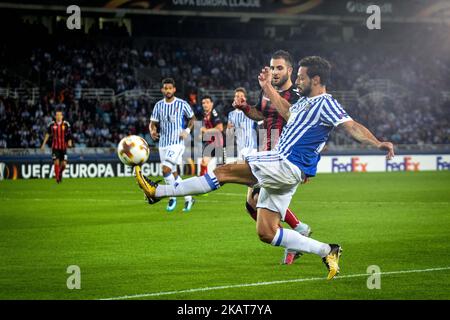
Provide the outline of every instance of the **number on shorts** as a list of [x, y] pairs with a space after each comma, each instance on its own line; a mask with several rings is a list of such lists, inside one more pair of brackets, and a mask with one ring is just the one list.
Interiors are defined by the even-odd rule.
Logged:
[[173, 157], [175, 152], [173, 150], [169, 150], [167, 153], [167, 158], [169, 158]]

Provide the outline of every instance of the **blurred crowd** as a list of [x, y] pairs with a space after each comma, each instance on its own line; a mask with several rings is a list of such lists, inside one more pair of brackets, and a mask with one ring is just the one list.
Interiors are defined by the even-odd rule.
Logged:
[[[155, 101], [142, 97], [112, 101], [88, 100], [77, 94], [79, 88], [112, 88], [116, 94], [133, 89], [159, 89], [162, 77], [174, 77], [177, 83], [178, 97], [188, 100], [197, 116], [201, 116], [199, 89], [233, 90], [241, 85], [250, 91], [258, 90], [257, 76], [261, 67], [268, 64], [271, 53], [278, 49], [287, 49], [296, 58], [312, 54], [325, 56], [333, 65], [331, 82], [327, 89], [331, 91], [351, 91], [356, 93], [357, 98], [341, 102], [351, 116], [368, 127], [380, 138], [400, 144], [450, 144], [449, 112], [450, 103], [443, 93], [450, 90], [450, 56], [443, 54], [430, 58], [430, 47], [412, 43], [409, 47], [391, 45], [380, 48], [375, 45], [358, 44], [306, 43], [265, 43], [249, 42], [245, 47], [232, 41], [175, 41], [147, 40], [137, 43], [111, 40], [101, 42], [70, 43], [65, 41], [46, 48], [36, 47], [29, 52], [28, 58], [21, 63], [28, 74], [20, 77], [9, 72], [6, 66], [0, 64], [0, 87], [23, 87], [36, 85], [40, 87], [42, 96], [36, 101], [24, 101], [0, 96], [0, 148], [36, 148], [40, 146], [47, 125], [56, 109], [63, 109], [66, 119], [71, 123], [76, 147], [114, 147], [123, 135], [134, 134], [148, 135], [148, 122]], [[231, 102], [218, 99], [214, 102], [225, 123]], [[350, 144], [354, 143], [338, 130], [332, 137], [330, 144]], [[9, 49], [0, 45], [0, 51]], [[297, 75], [294, 67], [293, 81]]]

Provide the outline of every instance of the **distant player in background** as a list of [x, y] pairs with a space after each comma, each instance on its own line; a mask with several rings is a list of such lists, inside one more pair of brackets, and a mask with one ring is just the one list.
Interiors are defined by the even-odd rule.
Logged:
[[[194, 114], [189, 104], [185, 101], [174, 96], [176, 90], [175, 81], [171, 78], [167, 78], [162, 81], [162, 86], [161, 91], [165, 98], [156, 103], [153, 110], [149, 127], [150, 133], [153, 140], [158, 142], [160, 158], [164, 177], [166, 184], [173, 185], [182, 181], [182, 179], [177, 172], [177, 165], [182, 165], [182, 157], [185, 150], [184, 140], [191, 132], [195, 119]], [[195, 200], [190, 196], [186, 196], [183, 212], [187, 212], [191, 210]], [[176, 196], [169, 199], [166, 210], [169, 212], [175, 210], [177, 203]], [[186, 128], [183, 128], [185, 119], [189, 120]], [[158, 133], [157, 124], [160, 126], [160, 133]]]
[[70, 125], [68, 122], [63, 119], [63, 115], [62, 111], [56, 111], [55, 116], [55, 120], [48, 125], [44, 140], [41, 146], [42, 151], [50, 138], [52, 139], [52, 158], [54, 165], [54, 169], [55, 179], [57, 183], [62, 183], [62, 178], [63, 172], [67, 166], [68, 161], [67, 152], [66, 154], [67, 147], [72, 147], [72, 135]]
[[[234, 134], [236, 138], [237, 156], [240, 161], [244, 160], [245, 156], [253, 152], [257, 152], [257, 133], [256, 135], [257, 122], [251, 119], [245, 115], [243, 111], [239, 109], [235, 109], [228, 114], [227, 132], [227, 136]], [[242, 99], [246, 99], [247, 93], [245, 88], [240, 87], [235, 90], [235, 94], [234, 98], [239, 100]]]
[[[203, 96], [202, 99], [202, 106], [204, 111], [203, 120], [203, 127], [201, 128], [201, 132], [202, 136], [207, 135], [206, 139], [203, 139], [203, 155], [201, 163], [201, 168], [200, 175], [203, 175], [208, 172], [208, 165], [212, 157], [216, 157], [215, 151], [217, 147], [218, 150], [222, 150], [223, 144], [223, 124], [217, 112], [214, 108], [214, 104], [213, 100], [211, 96]], [[211, 154], [205, 154], [205, 148], [208, 146], [214, 147]]]
[[[241, 110], [250, 118], [256, 121], [264, 120], [263, 128], [266, 133], [265, 142], [265, 151], [269, 151], [274, 148], [283, 129], [286, 124], [286, 120], [283, 117], [277, 110], [277, 108], [265, 94], [262, 90], [257, 106], [251, 106], [247, 104], [246, 97], [235, 97], [233, 105], [236, 108]], [[272, 55], [270, 62], [270, 67], [272, 78], [272, 84], [282, 98], [287, 101], [292, 105], [298, 101], [300, 97], [298, 91], [292, 81], [291, 77], [293, 70], [293, 60], [291, 56], [287, 51], [279, 50]], [[301, 222], [292, 211], [288, 208], [284, 217], [284, 221], [292, 228], [304, 236], [310, 236], [311, 230], [307, 224]], [[259, 196], [260, 188], [254, 188], [248, 192], [246, 205], [246, 209], [253, 219], [257, 220], [257, 210], [256, 206]], [[282, 262], [284, 264], [292, 264], [300, 255], [300, 253], [286, 249]]]

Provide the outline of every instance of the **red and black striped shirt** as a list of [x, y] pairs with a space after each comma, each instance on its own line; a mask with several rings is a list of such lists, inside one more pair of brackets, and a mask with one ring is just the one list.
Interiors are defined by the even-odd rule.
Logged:
[[[266, 150], [271, 150], [275, 146], [278, 141], [278, 138], [274, 138], [274, 141], [272, 141], [272, 130], [276, 130], [278, 137], [281, 135], [282, 130], [286, 123], [285, 119], [279, 114], [276, 108], [267, 97], [264, 96], [263, 92], [261, 92], [259, 101], [256, 108], [262, 112], [265, 118], [264, 120], [263, 127], [266, 131], [265, 142], [266, 146]], [[284, 91], [280, 92], [280, 95], [292, 105], [293, 104], [298, 101], [299, 97], [298, 91], [293, 84], [290, 88]]]
[[56, 121], [52, 121], [49, 125], [47, 129], [47, 133], [49, 134], [52, 139], [52, 149], [55, 150], [66, 150], [68, 141], [72, 139], [70, 124], [66, 121], [62, 121], [59, 125]]
[[[222, 123], [222, 122], [216, 110], [212, 108], [212, 111], [208, 113], [204, 113], [203, 118], [203, 124], [206, 129], [208, 129], [215, 128], [217, 125]], [[222, 133], [217, 133], [210, 137], [209, 141], [206, 141], [207, 144], [215, 143], [216, 146], [223, 146], [223, 137]]]

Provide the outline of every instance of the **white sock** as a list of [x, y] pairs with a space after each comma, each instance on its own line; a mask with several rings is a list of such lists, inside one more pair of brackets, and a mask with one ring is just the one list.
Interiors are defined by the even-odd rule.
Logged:
[[175, 184], [175, 178], [173, 174], [174, 173], [170, 173], [170, 174], [164, 176], [165, 183], [168, 185], [172, 185]]
[[194, 177], [184, 180], [179, 183], [176, 182], [175, 185], [160, 185], [157, 187], [155, 196], [158, 198], [167, 197], [171, 197], [191, 195], [206, 193], [218, 189], [220, 185], [216, 177], [213, 172], [211, 172], [199, 177]]
[[305, 233], [308, 231], [309, 226], [305, 223], [300, 222], [294, 230], [303, 235]]
[[[176, 179], [175, 180], [176, 183], [180, 184], [183, 180], [179, 175], [178, 175]], [[185, 201], [190, 201], [192, 200], [192, 196], [188, 195], [190, 196], [185, 196], [184, 199], [185, 197]]]
[[176, 180], [175, 179], [174, 175], [172, 174], [174, 173], [171, 173], [165, 176], [164, 177], [164, 178], [166, 185], [174, 185]]
[[294, 230], [279, 228], [271, 244], [275, 246], [281, 246], [292, 250], [309, 253], [313, 253], [318, 255], [323, 258], [329, 253], [331, 249], [329, 245], [307, 237], [303, 236]]

